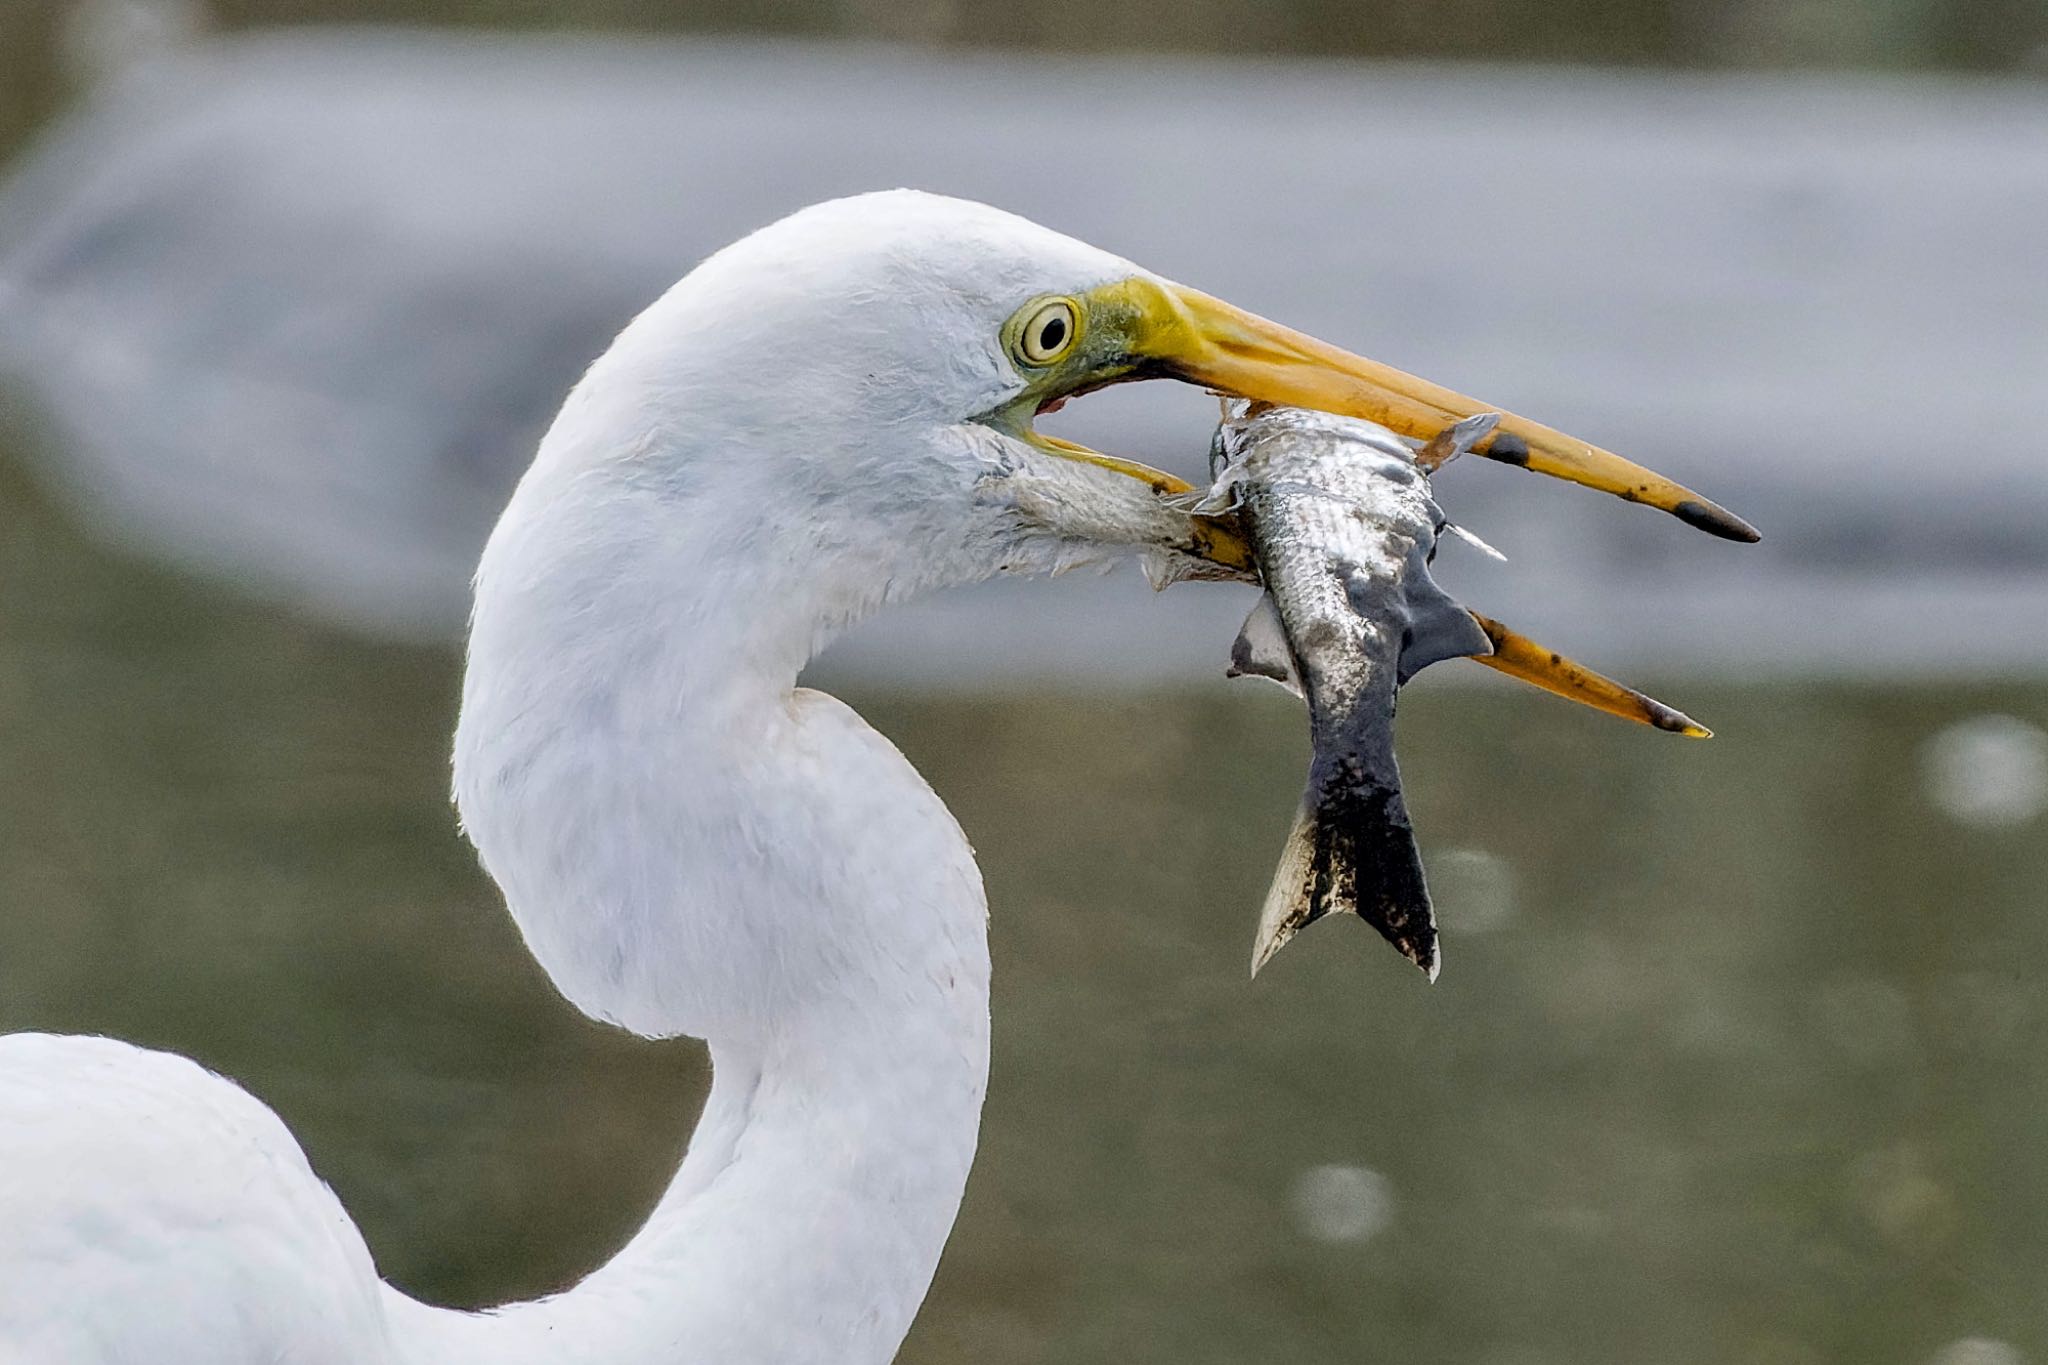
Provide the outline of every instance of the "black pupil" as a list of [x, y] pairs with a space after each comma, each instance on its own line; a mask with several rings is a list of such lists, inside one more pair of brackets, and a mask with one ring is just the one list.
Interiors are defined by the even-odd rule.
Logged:
[[1041, 326], [1039, 348], [1043, 351], [1051, 351], [1060, 345], [1066, 334], [1066, 323], [1062, 316], [1055, 314]]

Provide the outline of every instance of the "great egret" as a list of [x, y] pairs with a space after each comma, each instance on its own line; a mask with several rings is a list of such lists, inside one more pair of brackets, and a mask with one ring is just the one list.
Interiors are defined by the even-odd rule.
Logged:
[[[633, 322], [572, 392], [490, 539], [480, 566], [453, 770], [462, 820], [531, 948], [563, 993], [585, 1012], [641, 1034], [708, 1039], [715, 1081], [684, 1161], [644, 1227], [616, 1257], [565, 1294], [476, 1314], [426, 1307], [379, 1281], [365, 1243], [277, 1117], [238, 1087], [188, 1060], [103, 1039], [19, 1034], [0, 1042], [0, 1357], [43, 1365], [446, 1362], [716, 1362], [726, 1365], [888, 1361], [933, 1276], [974, 1152], [988, 1067], [988, 966], [983, 888], [962, 831], [901, 755], [838, 701], [794, 683], [821, 641], [884, 604], [943, 586], [1133, 552], [1186, 572], [1243, 573], [1247, 552], [1229, 524], [1176, 510], [1170, 476], [1033, 432], [1033, 415], [1063, 397], [1123, 379], [1168, 375], [1259, 398], [1344, 411], [1424, 435], [1481, 405], [1271, 324], [1019, 218], [970, 203], [899, 190], [804, 210], [712, 256]], [[1604, 452], [1511, 417], [1493, 454], [1660, 506], [1728, 535], [1747, 529], [1704, 500]]]

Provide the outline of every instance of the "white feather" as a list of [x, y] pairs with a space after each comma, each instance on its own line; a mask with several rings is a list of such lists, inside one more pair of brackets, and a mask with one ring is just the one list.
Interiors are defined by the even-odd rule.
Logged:
[[794, 683], [819, 643], [888, 601], [1002, 572], [1049, 572], [1146, 538], [1133, 480], [1045, 454], [969, 420], [1022, 388], [997, 339], [1009, 312], [1039, 293], [1078, 294], [1135, 266], [980, 205], [897, 191], [808, 209], [713, 256], [631, 324], [570, 395], [483, 554], [453, 764], [462, 820], [532, 950], [566, 996], [590, 1014], [644, 1034], [708, 1038], [717, 1079], [684, 1163], [644, 1228], [616, 1258], [564, 1295], [475, 1315], [420, 1306], [379, 1282], [361, 1239], [274, 1114], [192, 1063], [102, 1040], [11, 1037], [0, 1049], [0, 1355], [45, 1365], [531, 1362], [877, 1365], [893, 1356], [930, 1281], [971, 1164], [988, 1066], [986, 904], [966, 838], [898, 751], [836, 701]]

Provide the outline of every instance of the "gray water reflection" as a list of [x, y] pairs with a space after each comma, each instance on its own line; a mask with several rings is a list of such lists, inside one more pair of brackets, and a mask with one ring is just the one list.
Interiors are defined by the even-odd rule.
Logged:
[[[2048, 1015], [2036, 984], [2048, 969], [2043, 822], [1955, 820], [1926, 780], [1925, 745], [1972, 717], [2048, 720], [2048, 688], [1674, 687], [1722, 736], [1690, 745], [1507, 691], [1418, 687], [1402, 720], [1413, 804], [1440, 869], [1449, 966], [1434, 989], [1353, 923], [1317, 928], [1251, 986], [1242, 975], [1252, 916], [1301, 779], [1302, 723], [1284, 697], [1216, 683], [1188, 691], [931, 699], [868, 690], [849, 694], [931, 776], [978, 846], [995, 908], [997, 1060], [983, 1151], [958, 1232], [905, 1360], [1281, 1362], [1901, 1362], [2048, 1359], [2040, 1280], [2048, 1258]], [[444, 788], [457, 665], [448, 652], [356, 642], [89, 547], [15, 475], [0, 475], [0, 967], [0, 1026], [98, 1030], [189, 1052], [245, 1082], [285, 1114], [399, 1283], [444, 1301], [476, 1303], [563, 1284], [625, 1235], [673, 1165], [705, 1079], [692, 1044], [647, 1045], [584, 1022], [549, 992], [453, 829]]]

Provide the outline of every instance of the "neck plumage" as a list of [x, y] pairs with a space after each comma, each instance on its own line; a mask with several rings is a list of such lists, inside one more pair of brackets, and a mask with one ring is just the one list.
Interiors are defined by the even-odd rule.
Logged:
[[392, 1324], [406, 1361], [504, 1365], [879, 1365], [892, 1359], [925, 1295], [953, 1221], [971, 1162], [986, 1068], [985, 1043], [961, 1028], [909, 1027], [899, 1018], [894, 1033], [854, 1019], [839, 1038], [799, 1031], [771, 1056], [713, 1046], [714, 1084], [684, 1161], [646, 1225], [611, 1261], [564, 1294], [476, 1315], [405, 1303]]
[[[683, 1164], [646, 1225], [615, 1258], [567, 1293], [482, 1314], [451, 1313], [390, 1296], [402, 1360], [697, 1365], [887, 1362], [898, 1347], [933, 1275], [971, 1164], [988, 1066], [988, 966], [982, 886], [964, 838], [943, 806], [895, 749], [836, 701], [793, 684], [815, 638], [848, 615], [843, 603], [819, 604], [770, 575], [735, 575], [718, 507], [682, 508], [669, 493], [603, 477], [559, 475], [541, 464], [519, 489], [481, 564], [456, 758], [456, 793], [466, 826], [534, 952], [566, 995], [587, 1012], [653, 1037], [689, 1033], [709, 1041], [715, 1082]], [[601, 523], [603, 541], [576, 533]]]

